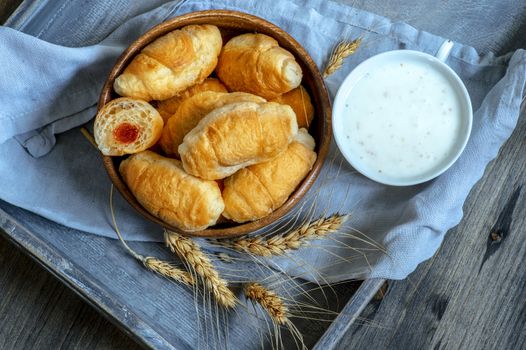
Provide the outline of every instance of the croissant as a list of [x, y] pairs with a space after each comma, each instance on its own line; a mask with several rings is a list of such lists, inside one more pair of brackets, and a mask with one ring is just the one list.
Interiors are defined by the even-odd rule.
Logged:
[[256, 220], [268, 215], [281, 206], [312, 168], [317, 156], [314, 150], [314, 140], [305, 129], [300, 129], [294, 141], [288, 146], [287, 150], [268, 162], [261, 163], [244, 168], [224, 180], [224, 188], [222, 193], [225, 204], [225, 209], [222, 215], [227, 218], [239, 223]]
[[114, 89], [119, 95], [124, 96], [138, 98], [148, 101], [153, 100], [164, 100], [175, 96], [189, 87], [203, 81], [215, 68], [222, 44], [222, 39], [218, 27], [211, 25], [189, 25], [179, 30], [175, 30], [159, 38], [148, 45], [134, 58], [121, 75], [114, 80]]
[[163, 101], [157, 101], [157, 108], [156, 108], [165, 122], [176, 112], [180, 104], [185, 100], [189, 98], [198, 93], [206, 91], [224, 92], [228, 92], [226, 88], [218, 79], [212, 78], [207, 78], [201, 83], [190, 87], [182, 92], [178, 95]]
[[288, 105], [293, 109], [296, 115], [297, 120], [299, 128], [304, 128], [308, 129], [312, 120], [314, 116], [314, 108], [312, 104], [311, 99], [308, 93], [302, 85], [272, 100], [271, 102], [275, 102]]
[[144, 101], [127, 98], [118, 98], [106, 104], [97, 114], [94, 125], [94, 135], [97, 146], [104, 155], [113, 156], [136, 153], [149, 148], [157, 142], [161, 135], [163, 127], [163, 119], [155, 109], [148, 103]]
[[297, 132], [297, 122], [293, 111], [289, 106], [272, 103], [241, 102], [226, 105], [216, 109], [203, 118], [184, 138], [184, 142], [178, 148], [184, 168], [188, 173], [206, 179], [219, 179], [227, 177], [243, 167], [272, 159], [280, 153], [285, 150]]
[[185, 100], [174, 115], [169, 118], [164, 128], [159, 142], [163, 150], [167, 155], [179, 157], [178, 147], [183, 141], [184, 136], [189, 132], [209, 113], [215, 109], [231, 103], [242, 102], [246, 102], [265, 103], [266, 101], [262, 98], [251, 94], [239, 92], [235, 93], [223, 93], [210, 91], [206, 91], [197, 94]]
[[216, 69], [217, 75], [230, 91], [243, 91], [258, 95], [270, 100], [299, 86], [302, 79], [302, 71], [292, 54], [279, 46], [276, 40], [264, 34], [242, 34], [231, 39], [222, 49]]
[[125, 182], [140, 204], [152, 214], [167, 223], [186, 231], [195, 231], [202, 230], [211, 225], [215, 224], [224, 208], [224, 204], [218, 184], [214, 181], [203, 180], [189, 175], [182, 169], [180, 161], [163, 157], [151, 151], [143, 151], [129, 157], [120, 164], [119, 170]]

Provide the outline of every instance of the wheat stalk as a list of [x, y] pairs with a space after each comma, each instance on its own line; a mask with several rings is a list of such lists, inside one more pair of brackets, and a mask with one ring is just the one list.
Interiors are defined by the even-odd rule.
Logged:
[[249, 283], [245, 285], [244, 290], [245, 296], [249, 299], [261, 305], [268, 313], [274, 322], [279, 325], [283, 325], [288, 323], [288, 309], [281, 298], [273, 291], [265, 288], [258, 283]]
[[81, 127], [80, 130], [80, 131], [83, 135], [91, 144], [94, 148], [98, 150], [98, 146], [94, 138], [91, 134], [85, 127]]
[[[126, 242], [123, 237], [117, 224], [113, 203], [113, 197], [114, 187], [112, 183], [110, 190], [109, 203], [113, 226], [119, 240], [121, 242], [128, 253], [143, 264], [146, 268], [162, 276], [174, 281], [181, 282], [187, 285], [193, 285], [194, 281], [191, 275], [186, 271], [180, 269], [167, 262], [154, 257], [146, 257], [134, 251]], [[92, 135], [86, 128], [82, 127], [80, 130], [84, 137], [97, 149], [97, 145]]]
[[209, 258], [200, 248], [198, 244], [191, 239], [170, 231], [165, 231], [165, 242], [172, 252], [176, 253], [184, 263], [200, 277], [205, 285], [212, 293], [219, 304], [226, 307], [230, 308], [235, 305], [237, 300], [234, 294], [228, 287], [227, 281], [222, 278], [214, 267]]
[[307, 222], [300, 227], [289, 232], [283, 235], [277, 235], [267, 239], [260, 237], [245, 237], [228, 242], [228, 246], [239, 251], [248, 252], [255, 255], [267, 257], [275, 255], [283, 255], [287, 250], [299, 248], [309, 240], [321, 238], [338, 230], [350, 216], [346, 215], [333, 215], [327, 218], [321, 218], [315, 221]]
[[159, 259], [154, 257], [145, 257], [142, 261], [145, 267], [150, 270], [162, 276], [170, 279], [176, 281], [181, 282], [189, 286], [194, 285], [194, 280], [192, 276], [186, 271], [177, 268], [170, 263]]
[[194, 281], [191, 275], [186, 271], [180, 269], [167, 262], [154, 257], [146, 257], [134, 251], [126, 242], [123, 237], [117, 224], [113, 203], [113, 197], [114, 187], [112, 183], [110, 190], [109, 203], [113, 226], [119, 240], [127, 251], [135, 258], [141, 262], [146, 268], [162, 276], [174, 281], [181, 282], [189, 286], [194, 284]]
[[327, 64], [325, 69], [323, 73], [323, 77], [325, 78], [332, 74], [342, 66], [345, 58], [355, 53], [363, 39], [359, 38], [351, 41], [343, 41], [338, 44], [332, 53]]

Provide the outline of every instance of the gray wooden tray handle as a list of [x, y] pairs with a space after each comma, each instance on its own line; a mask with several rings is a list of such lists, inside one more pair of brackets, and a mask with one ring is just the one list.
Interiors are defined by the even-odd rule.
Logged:
[[330, 350], [335, 348], [342, 337], [359, 316], [365, 307], [384, 283], [385, 279], [376, 278], [365, 280], [340, 313], [331, 324], [330, 326], [324, 334], [318, 341], [312, 350]]

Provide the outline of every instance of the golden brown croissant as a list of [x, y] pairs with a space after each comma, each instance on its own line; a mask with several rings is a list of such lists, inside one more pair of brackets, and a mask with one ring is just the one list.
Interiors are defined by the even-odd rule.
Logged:
[[223, 198], [225, 203], [224, 217], [239, 223], [256, 220], [268, 215], [283, 204], [311, 169], [316, 159], [316, 154], [314, 150], [314, 140], [305, 129], [300, 129], [295, 139], [286, 150], [270, 161], [253, 165], [240, 170], [230, 177], [224, 180]]
[[97, 114], [94, 125], [94, 137], [99, 149], [104, 155], [115, 156], [140, 152], [151, 147], [157, 142], [161, 135], [163, 127], [163, 120], [159, 114], [151, 105], [144, 101], [128, 98], [118, 98], [106, 104]]
[[227, 87], [231, 91], [243, 91], [258, 95], [270, 100], [299, 86], [302, 79], [302, 71], [292, 54], [279, 46], [276, 40], [264, 34], [242, 34], [231, 39], [222, 49], [216, 70], [218, 77]]
[[216, 109], [203, 118], [184, 138], [184, 142], [180, 145], [178, 150], [185, 170], [190, 174], [206, 179], [219, 179], [227, 177], [243, 167], [272, 159], [280, 153], [285, 150], [297, 132], [297, 122], [293, 111], [289, 106], [273, 103], [240, 102], [226, 105]]
[[293, 109], [296, 115], [297, 120], [299, 128], [304, 128], [308, 129], [311, 123], [314, 116], [314, 108], [311, 102], [311, 99], [308, 93], [302, 85], [272, 100], [271, 102], [275, 102], [288, 105]]
[[125, 182], [140, 204], [152, 214], [167, 223], [186, 231], [193, 231], [202, 230], [211, 225], [215, 224], [224, 208], [224, 204], [218, 184], [214, 181], [203, 180], [189, 175], [182, 169], [180, 161], [163, 157], [151, 151], [145, 151], [132, 155], [121, 163], [119, 170]]
[[167, 155], [179, 157], [178, 148], [183, 141], [184, 136], [189, 132], [209, 113], [215, 109], [231, 103], [246, 102], [265, 103], [266, 101], [261, 97], [246, 93], [239, 92], [235, 93], [225, 93], [209, 91], [205, 91], [197, 94], [185, 100], [174, 115], [169, 118], [164, 128], [159, 142], [163, 150]]
[[176, 112], [178, 107], [185, 99], [189, 98], [198, 93], [206, 91], [224, 92], [228, 92], [226, 88], [218, 79], [212, 78], [207, 78], [201, 83], [190, 87], [176, 96], [166, 100], [161, 101], [157, 101], [157, 108], [156, 108], [165, 122]]
[[138, 98], [148, 101], [153, 100], [163, 100], [173, 97], [187, 88], [203, 81], [215, 68], [222, 44], [222, 39], [218, 27], [211, 25], [189, 25], [179, 30], [175, 30], [159, 38], [148, 45], [139, 53], [125, 69], [123, 73], [115, 79], [114, 89], [119, 95]]

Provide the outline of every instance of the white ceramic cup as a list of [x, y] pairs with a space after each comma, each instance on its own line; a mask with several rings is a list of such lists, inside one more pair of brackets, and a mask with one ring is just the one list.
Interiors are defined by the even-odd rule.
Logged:
[[[346, 78], [338, 90], [333, 107], [332, 120], [334, 137], [339, 149], [348, 162], [360, 173], [373, 180], [387, 185], [398, 186], [406, 186], [418, 184], [431, 180], [446, 171], [459, 157], [466, 145], [470, 135], [472, 124], [472, 108], [470, 98], [465, 86], [458, 76], [445, 62], [454, 44], [450, 41], [445, 41], [435, 56], [420, 52], [409, 50], [398, 50], [385, 52], [372, 57], [358, 65]], [[451, 87], [458, 97], [460, 109], [460, 129], [455, 137], [454, 144], [446, 159], [430, 172], [408, 177], [395, 178], [367, 168], [357, 159], [357, 155], [351, 151], [345, 138], [352, 137], [345, 128], [344, 119], [346, 115], [344, 107], [348, 100], [353, 88], [362, 77], [385, 64], [393, 61], [402, 62], [412, 60], [423, 60], [434, 69], [446, 78]]]

